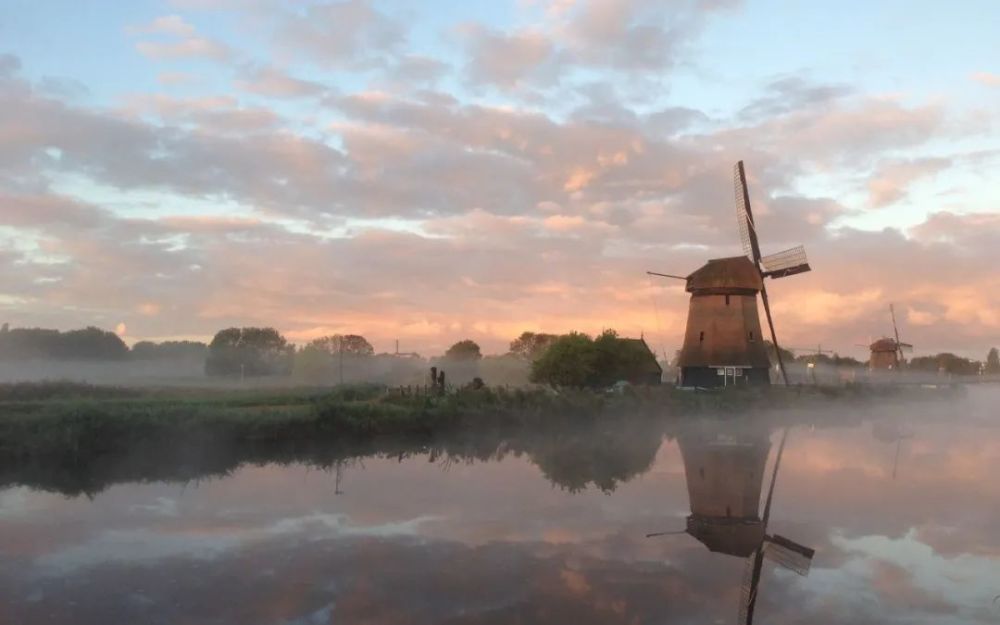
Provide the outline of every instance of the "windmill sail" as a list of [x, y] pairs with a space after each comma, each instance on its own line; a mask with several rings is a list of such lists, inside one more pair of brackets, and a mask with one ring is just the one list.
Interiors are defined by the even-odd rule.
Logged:
[[909, 344], [903, 343], [900, 340], [899, 334], [894, 311], [894, 305], [890, 303], [889, 308], [894, 332], [895, 342], [899, 362], [902, 364], [904, 359], [903, 356], [904, 351], [912, 351], [913, 346]]
[[763, 273], [766, 277], [779, 278], [806, 272], [811, 271], [803, 245], [792, 248], [760, 258], [764, 269]]
[[[734, 178], [737, 208], [737, 218], [744, 249], [748, 254], [763, 277], [764, 273], [761, 269], [761, 256], [751, 207], [743, 162], [738, 160], [734, 170]], [[788, 378], [777, 339], [766, 289], [762, 280], [760, 293], [777, 359], [779, 368], [784, 384], [788, 386]]]
[[744, 252], [755, 264], [759, 263], [761, 257], [751, 210], [743, 162], [739, 161], [734, 168], [734, 189], [738, 227]]

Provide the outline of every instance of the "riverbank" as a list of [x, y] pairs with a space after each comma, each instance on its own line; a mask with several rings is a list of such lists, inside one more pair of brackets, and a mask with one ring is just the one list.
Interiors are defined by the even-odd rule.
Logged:
[[[243, 462], [307, 462], [324, 467], [362, 453], [397, 454], [418, 453], [437, 446], [441, 453], [462, 457], [487, 455], [517, 439], [522, 449], [531, 449], [545, 439], [564, 439], [578, 431], [601, 429], [606, 440], [659, 440], [673, 424], [698, 415], [729, 417], [756, 413], [808, 415], [814, 421], [859, 419], [873, 407], [889, 401], [943, 398], [942, 391], [855, 386], [742, 389], [719, 392], [694, 392], [667, 387], [637, 388], [614, 394], [578, 390], [557, 392], [545, 389], [464, 389], [439, 397], [399, 396], [377, 386], [321, 388], [223, 390], [159, 388], [137, 389], [61, 383], [0, 385], [0, 486], [25, 483], [70, 493], [100, 491], [108, 482], [163, 479], [180, 480], [226, 472]], [[582, 456], [600, 454], [600, 450], [578, 450]]]

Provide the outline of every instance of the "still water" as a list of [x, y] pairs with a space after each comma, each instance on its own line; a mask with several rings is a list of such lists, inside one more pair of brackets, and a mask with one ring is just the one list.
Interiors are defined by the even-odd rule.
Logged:
[[[747, 419], [703, 419], [655, 431], [621, 422], [622, 437], [608, 431], [558, 434], [522, 450], [500, 441], [486, 460], [435, 451], [397, 456], [371, 455], [324, 469], [299, 463], [244, 465], [227, 476], [192, 481], [111, 484], [96, 494], [72, 496], [16, 485], [0, 492], [0, 622], [7, 624], [231, 624], [308, 625], [339, 623], [730, 623], [745, 621], [750, 597], [756, 623], [1000, 623], [1000, 497], [1000, 418], [992, 415], [1000, 392], [973, 389], [964, 401], [856, 413], [858, 408], [832, 409], [829, 415], [768, 415]], [[769, 515], [765, 508], [781, 450]], [[776, 536], [790, 546], [784, 550], [772, 548]]]

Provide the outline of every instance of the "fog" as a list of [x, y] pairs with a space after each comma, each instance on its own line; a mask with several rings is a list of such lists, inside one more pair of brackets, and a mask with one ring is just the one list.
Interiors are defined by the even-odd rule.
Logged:
[[527, 384], [530, 364], [518, 358], [488, 356], [478, 361], [469, 362], [388, 355], [377, 355], [369, 357], [345, 356], [342, 361], [333, 356], [322, 370], [301, 374], [294, 371], [289, 375], [249, 376], [206, 376], [204, 360], [181, 359], [171, 360], [73, 360], [29, 359], [17, 361], [0, 360], [0, 383], [51, 381], [67, 381], [130, 387], [172, 387], [257, 388], [306, 386], [334, 386], [340, 384], [372, 383], [393, 386], [413, 386], [429, 384], [430, 366], [445, 371], [447, 384], [464, 385], [479, 377], [492, 385], [521, 386]]

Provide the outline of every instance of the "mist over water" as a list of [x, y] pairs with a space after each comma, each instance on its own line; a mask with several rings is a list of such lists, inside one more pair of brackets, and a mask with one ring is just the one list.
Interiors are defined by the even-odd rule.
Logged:
[[757, 623], [995, 623], [1000, 616], [991, 600], [1000, 590], [1000, 491], [993, 482], [1000, 457], [1000, 421], [994, 413], [1000, 390], [982, 385], [949, 402], [903, 403], [851, 408], [832, 402], [828, 409], [806, 413], [791, 410], [740, 417], [728, 415], [668, 423], [625, 418], [607, 427], [452, 445], [433, 442], [404, 454], [370, 450], [322, 468], [307, 458], [287, 463], [242, 464], [223, 477], [144, 483], [113, 479], [91, 496], [68, 496], [13, 483], [0, 493], [0, 604], [11, 623], [260, 623], [399, 622], [507, 623], [512, 622], [648, 623], [735, 622], [747, 559], [718, 551], [689, 533], [646, 538], [648, 532], [684, 532], [688, 516], [731, 498], [709, 482], [720, 469], [724, 489], [746, 479], [741, 460], [718, 462], [709, 459], [741, 445], [749, 462], [763, 453], [762, 491], [766, 493], [782, 433], [788, 430], [767, 530], [815, 550], [811, 572], [804, 578], [766, 561], [758, 590]]

